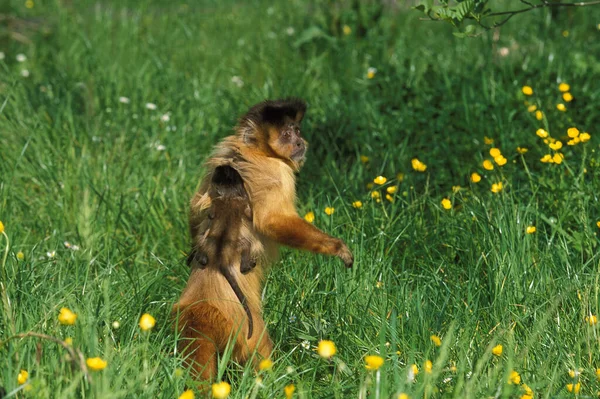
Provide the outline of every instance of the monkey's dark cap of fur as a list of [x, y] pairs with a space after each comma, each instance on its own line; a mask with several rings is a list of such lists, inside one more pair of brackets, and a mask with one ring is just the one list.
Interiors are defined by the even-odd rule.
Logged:
[[268, 123], [276, 125], [279, 125], [285, 122], [286, 117], [299, 123], [302, 119], [306, 110], [307, 106], [305, 102], [298, 98], [285, 98], [287, 99], [273, 100], [268, 100], [255, 105], [240, 119], [240, 125], [243, 126], [249, 123], [258, 123], [256, 124]]

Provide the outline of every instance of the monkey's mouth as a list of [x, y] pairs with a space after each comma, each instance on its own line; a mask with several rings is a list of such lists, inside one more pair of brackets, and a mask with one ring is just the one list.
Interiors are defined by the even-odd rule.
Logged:
[[303, 146], [297, 148], [296, 150], [292, 152], [291, 157], [292, 160], [297, 162], [303, 160], [306, 152], [306, 147], [305, 145], [301, 145]]

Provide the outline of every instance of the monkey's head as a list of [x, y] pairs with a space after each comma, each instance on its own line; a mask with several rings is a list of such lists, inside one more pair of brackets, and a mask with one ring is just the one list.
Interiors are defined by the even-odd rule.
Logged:
[[306, 103], [300, 99], [290, 98], [281, 100], [265, 101], [254, 106], [241, 118], [237, 128], [245, 143], [263, 151], [267, 156], [279, 158], [297, 170], [303, 165], [308, 144], [301, 134], [300, 125], [306, 110]]

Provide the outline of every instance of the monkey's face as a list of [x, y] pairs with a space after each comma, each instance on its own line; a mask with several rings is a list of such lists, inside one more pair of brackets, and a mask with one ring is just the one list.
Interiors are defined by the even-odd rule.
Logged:
[[308, 144], [301, 135], [299, 124], [294, 121], [290, 121], [278, 127], [271, 127], [269, 130], [269, 138], [268, 143], [272, 150], [280, 157], [284, 159], [288, 159], [295, 163], [300, 164], [304, 161], [304, 159]]

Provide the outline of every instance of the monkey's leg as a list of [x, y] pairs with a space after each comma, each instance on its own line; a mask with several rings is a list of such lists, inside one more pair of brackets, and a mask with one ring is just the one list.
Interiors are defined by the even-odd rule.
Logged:
[[317, 253], [340, 257], [347, 267], [352, 267], [353, 263], [353, 258], [352, 254], [346, 245], [342, 240], [332, 237], [317, 228], [303, 219], [296, 215], [273, 215], [268, 217], [265, 223], [257, 225], [258, 230], [263, 234], [281, 244], [289, 246], [294, 248], [306, 250]]
[[250, 249], [246, 246], [242, 251], [241, 256], [240, 267], [240, 271], [242, 274], [246, 274], [256, 267], [257, 262], [256, 259], [251, 257], [250, 254]]
[[216, 374], [217, 368], [217, 354], [223, 350], [227, 342], [228, 336], [231, 329], [231, 322], [225, 318], [219, 309], [205, 303], [199, 303], [188, 307], [179, 306], [179, 309], [183, 309], [179, 315], [179, 328], [181, 335], [181, 339], [179, 346], [182, 354], [187, 357], [187, 361], [192, 367], [196, 378], [207, 381], [211, 381]]

